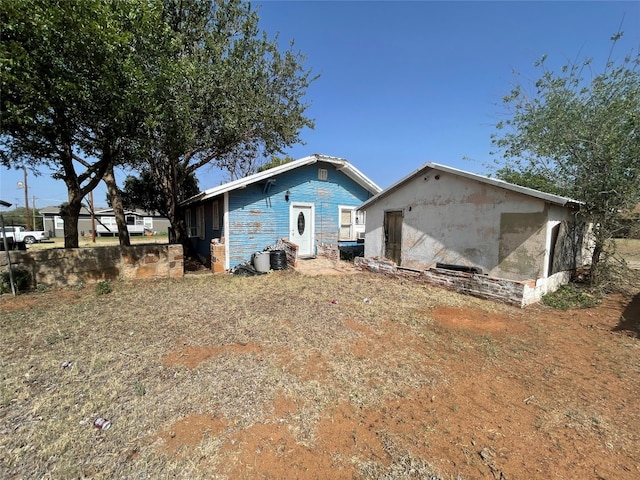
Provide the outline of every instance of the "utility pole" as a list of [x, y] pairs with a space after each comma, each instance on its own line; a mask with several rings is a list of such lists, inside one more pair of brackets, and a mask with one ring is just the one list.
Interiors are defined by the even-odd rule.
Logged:
[[25, 207], [26, 211], [25, 217], [26, 229], [31, 230], [30, 222], [31, 222], [29, 209], [28, 198], [28, 193], [27, 172], [26, 167], [23, 166], [24, 182], [18, 182], [17, 188], [24, 188]]
[[28, 200], [28, 191], [27, 176], [27, 172], [26, 167], [23, 167], [24, 177], [25, 202], [26, 214], [26, 228], [27, 230], [31, 230], [30, 220], [30, 216]]

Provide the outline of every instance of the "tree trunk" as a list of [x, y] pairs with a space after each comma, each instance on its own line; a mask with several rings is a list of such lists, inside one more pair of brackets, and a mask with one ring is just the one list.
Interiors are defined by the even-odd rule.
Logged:
[[591, 259], [590, 277], [589, 282], [592, 287], [598, 286], [601, 280], [600, 269], [601, 265], [600, 264], [601, 255], [603, 251], [603, 246], [600, 241], [596, 240], [592, 254]]
[[175, 234], [175, 242], [181, 244], [185, 245], [188, 243], [190, 246], [189, 235], [187, 229], [186, 223], [184, 217], [184, 209], [176, 209], [176, 217], [174, 223], [172, 224]]
[[173, 243], [180, 244], [185, 244], [184, 240], [187, 238], [183, 211], [178, 205], [178, 194], [177, 194], [179, 182], [178, 175], [178, 159], [170, 159], [170, 180], [163, 179], [163, 190], [165, 195], [166, 209], [174, 236]]
[[168, 214], [168, 218], [170, 222], [173, 235], [173, 239], [170, 239], [170, 243], [179, 244], [183, 246], [185, 256], [189, 257], [196, 258], [196, 253], [190, 240], [187, 230], [184, 216], [185, 212], [178, 204], [178, 196], [177, 192], [179, 183], [182, 179], [178, 178], [177, 160], [171, 164], [173, 182], [167, 183], [166, 181], [162, 184], [166, 200], [166, 210]]
[[195, 257], [196, 253], [190, 240], [184, 216], [184, 209], [177, 205], [177, 200], [174, 195], [173, 197], [167, 197], [167, 210], [169, 213], [169, 220], [171, 225], [171, 229], [173, 233], [173, 240], [172, 238], [169, 243], [180, 244], [183, 246], [186, 257], [187, 256]]
[[[88, 171], [79, 176], [74, 167], [74, 159], [70, 141], [63, 145], [62, 153], [60, 159], [64, 180], [67, 187], [68, 197], [68, 203], [62, 206], [60, 212], [63, 219], [64, 229], [65, 248], [79, 248], [78, 227], [78, 221], [83, 199], [87, 195], [96, 187], [110, 162], [102, 160], [88, 167]], [[85, 182], [85, 186], [80, 186]]]
[[131, 246], [130, 238], [126, 223], [122, 201], [116, 182], [113, 165], [110, 165], [107, 169], [103, 176], [103, 180], [107, 188], [107, 190], [114, 213], [118, 230], [119, 242], [120, 246]]
[[60, 213], [63, 220], [64, 228], [64, 249], [79, 248], [78, 223], [79, 214], [82, 206], [82, 198], [80, 191], [76, 191], [73, 196], [70, 190], [69, 195], [69, 202], [60, 209]]

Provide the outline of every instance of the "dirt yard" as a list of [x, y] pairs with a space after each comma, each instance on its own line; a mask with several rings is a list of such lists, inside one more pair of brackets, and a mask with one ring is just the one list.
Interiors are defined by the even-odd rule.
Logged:
[[[0, 418], [0, 477], [10, 479], [128, 478], [231, 479], [538, 479], [640, 479], [640, 294], [632, 298], [613, 296], [594, 309], [558, 311], [539, 305], [523, 310], [373, 274], [307, 277], [287, 270], [258, 277], [196, 276], [178, 282], [114, 283], [112, 293], [101, 295], [91, 288], [0, 297], [2, 388]], [[95, 429], [92, 422], [100, 416], [113, 422], [108, 430]]]

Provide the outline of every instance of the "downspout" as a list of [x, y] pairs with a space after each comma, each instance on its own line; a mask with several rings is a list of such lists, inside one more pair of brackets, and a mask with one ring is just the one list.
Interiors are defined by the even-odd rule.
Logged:
[[224, 268], [228, 271], [230, 268], [230, 242], [229, 215], [229, 192], [224, 192], [223, 209], [223, 229], [225, 241], [224, 240], [225, 260]]

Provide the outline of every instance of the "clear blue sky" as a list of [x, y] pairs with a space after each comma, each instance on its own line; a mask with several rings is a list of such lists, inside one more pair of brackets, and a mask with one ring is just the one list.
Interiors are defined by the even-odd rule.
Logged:
[[[544, 53], [548, 55], [547, 65], [556, 67], [573, 60], [594, 57], [594, 68], [599, 69], [607, 59], [611, 46], [610, 37], [618, 31], [621, 22], [624, 35], [614, 51], [614, 59], [640, 48], [640, 2], [389, 2], [271, 1], [253, 2], [259, 10], [262, 28], [272, 35], [278, 33], [284, 48], [294, 38], [295, 48], [307, 57], [306, 66], [321, 76], [308, 89], [308, 116], [315, 119], [315, 129], [301, 132], [306, 145], [296, 145], [284, 152], [296, 159], [317, 152], [346, 158], [376, 183], [384, 188], [430, 160], [477, 173], [487, 173], [492, 159], [490, 137], [496, 123], [505, 114], [500, 100], [514, 82], [513, 71], [518, 71], [522, 81], [535, 80], [537, 72], [533, 65]], [[45, 174], [39, 177], [29, 176], [29, 197], [35, 196], [38, 207], [61, 204], [67, 197], [64, 183]], [[22, 178], [22, 172], [1, 169], [0, 198], [24, 206], [24, 192], [15, 186]], [[218, 172], [204, 169], [198, 176], [202, 190], [220, 184], [224, 177]], [[97, 205], [106, 204], [102, 185], [94, 194]]]

